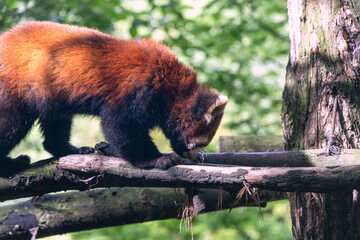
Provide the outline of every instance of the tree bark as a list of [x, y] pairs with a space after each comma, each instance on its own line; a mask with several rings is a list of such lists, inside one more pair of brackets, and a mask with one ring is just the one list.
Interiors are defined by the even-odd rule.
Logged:
[[[31, 239], [31, 232], [37, 237], [42, 237], [65, 233], [133, 223], [137, 223], [147, 221], [174, 218], [180, 218], [184, 206], [185, 196], [182, 192], [171, 189], [147, 188], [111, 188], [109, 189], [102, 189], [92, 190], [88, 192], [76, 192], [45, 195], [18, 203], [6, 206], [0, 207], [0, 238], [13, 240], [18, 239]], [[263, 199], [269, 201], [274, 200], [269, 195], [278, 199], [272, 192], [262, 190], [259, 204], [249, 197], [246, 201], [244, 198], [236, 204], [234, 204], [235, 196], [223, 191], [208, 189], [202, 189], [197, 192], [200, 198], [205, 204], [205, 208], [201, 213], [243, 206], [258, 206], [265, 203]], [[218, 204], [219, 194], [222, 194], [222, 207]]]
[[[360, 166], [352, 167], [353, 163], [358, 162], [360, 150], [349, 150], [347, 153], [339, 156], [333, 156], [329, 159], [316, 154], [317, 150], [289, 153], [290, 158], [299, 154], [300, 159], [305, 159], [307, 164], [318, 161], [318, 167], [252, 167], [216, 164], [210, 166], [202, 165], [178, 165], [166, 170], [155, 169], [147, 170], [135, 168], [122, 159], [111, 157], [95, 155], [71, 155], [61, 158], [60, 162], [53, 160], [46, 160], [33, 164], [29, 169], [10, 177], [0, 177], [0, 201], [38, 195], [65, 190], [85, 190], [104, 187], [192, 187], [215, 188], [224, 187], [238, 189], [243, 187], [245, 182], [251, 186], [271, 190], [283, 191], [320, 192], [332, 192], [339, 188], [351, 190], [360, 187]], [[250, 166], [252, 162], [268, 163], [267, 155], [271, 157], [275, 153], [250, 153], [251, 162], [245, 154], [236, 154], [232, 156], [243, 158]], [[211, 157], [218, 156], [220, 160], [227, 157], [231, 158], [232, 154], [215, 154]], [[280, 163], [286, 162], [284, 156]], [[297, 165], [300, 160], [295, 158]], [[276, 159], [273, 160], [276, 166]]]
[[[325, 148], [330, 139], [336, 147], [346, 148], [360, 148], [360, 116], [359, 112], [360, 102], [360, 67], [359, 63], [360, 55], [360, 25], [359, 21], [360, 7], [358, 2], [329, 0], [314, 1], [308, 0], [288, 0], [288, 13], [289, 17], [291, 46], [283, 99], [282, 118], [286, 150], [295, 150], [317, 148]], [[294, 239], [360, 239], [360, 223], [357, 219], [360, 214], [358, 203], [358, 192], [354, 189], [343, 189], [339, 187], [338, 191], [328, 194], [300, 193], [290, 194], [289, 198], [291, 209]], [[339, 108], [334, 108], [336, 101]]]
[[[196, 186], [200, 187], [211, 188], [228, 187], [236, 190], [243, 188], [243, 175], [251, 171], [251, 167], [240, 167], [228, 166], [224, 168], [224, 165], [214, 166], [190, 165], [179, 165], [166, 170], [155, 169], [149, 170], [140, 169], [132, 167], [129, 163], [120, 158], [95, 155], [70, 155], [60, 159], [60, 163], [55, 159], [51, 159], [45, 160], [32, 164], [30, 168], [11, 177], [0, 177], [0, 201], [32, 196], [41, 195], [48, 193], [66, 190], [86, 190], [105, 187], [124, 187], [128, 186], [135, 187], [192, 187]], [[270, 171], [265, 167], [265, 174]], [[357, 184], [360, 184], [360, 178]]]

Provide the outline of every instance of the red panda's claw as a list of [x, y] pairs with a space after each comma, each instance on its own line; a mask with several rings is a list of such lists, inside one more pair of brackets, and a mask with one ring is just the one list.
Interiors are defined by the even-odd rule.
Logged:
[[79, 154], [87, 154], [94, 153], [95, 151], [95, 149], [91, 147], [87, 147], [86, 146], [78, 148], [79, 152]]

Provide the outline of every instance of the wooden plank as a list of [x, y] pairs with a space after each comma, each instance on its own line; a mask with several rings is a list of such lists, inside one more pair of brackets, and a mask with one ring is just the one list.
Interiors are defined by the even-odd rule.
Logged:
[[220, 136], [219, 147], [219, 152], [265, 152], [284, 151], [283, 141], [284, 142], [283, 136], [278, 135], [270, 136], [247, 136]]
[[261, 167], [327, 167], [329, 168], [338, 166], [360, 165], [360, 153], [358, 149], [343, 149], [340, 154], [334, 155], [326, 156], [323, 149], [310, 149], [312, 150], [292, 151], [270, 152], [258, 152], [236, 153], [214, 153], [204, 154], [204, 158], [203, 162], [206, 164], [218, 164], [242, 166]]

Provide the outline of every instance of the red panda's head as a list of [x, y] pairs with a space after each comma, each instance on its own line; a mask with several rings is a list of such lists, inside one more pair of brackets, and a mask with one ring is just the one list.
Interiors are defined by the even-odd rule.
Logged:
[[173, 111], [170, 115], [173, 124], [171, 124], [174, 129], [169, 129], [168, 133], [172, 133], [169, 136], [173, 150], [179, 155], [192, 160], [196, 160], [200, 158], [203, 150], [210, 142], [215, 134], [223, 115], [224, 109], [227, 103], [228, 99], [225, 95], [219, 95], [213, 91], [206, 89], [199, 89], [186, 99], [182, 99], [177, 102]]

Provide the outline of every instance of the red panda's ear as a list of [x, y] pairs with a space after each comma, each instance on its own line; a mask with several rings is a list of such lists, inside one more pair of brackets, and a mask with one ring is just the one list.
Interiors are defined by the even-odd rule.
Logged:
[[205, 114], [204, 117], [208, 125], [212, 120], [213, 118], [223, 113], [225, 107], [228, 101], [228, 97], [224, 95], [219, 95], [215, 102], [210, 106], [208, 110]]

